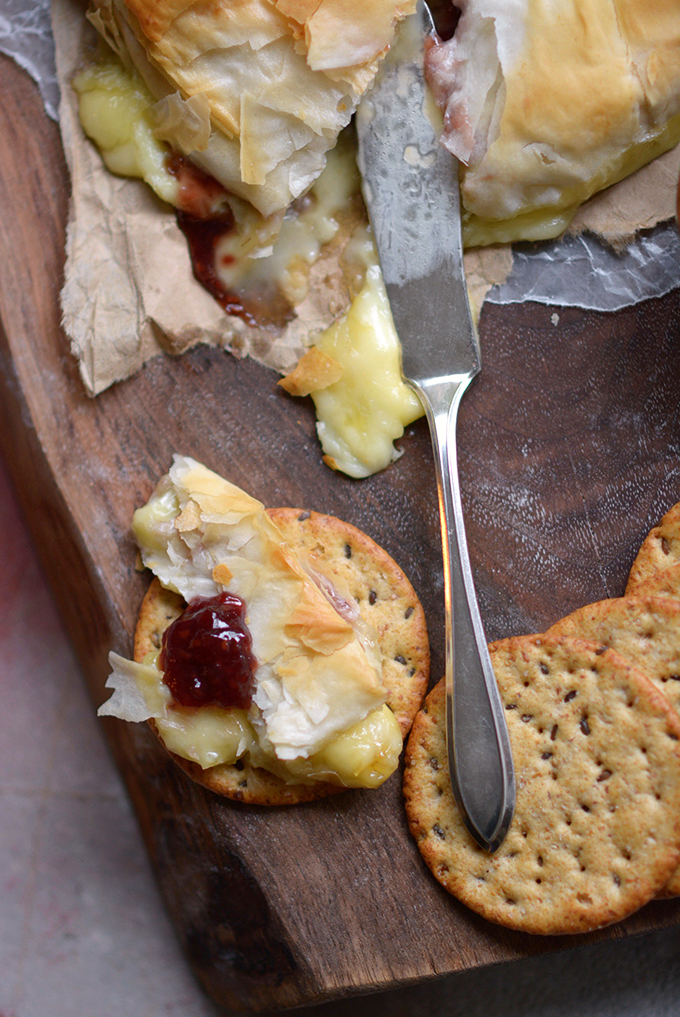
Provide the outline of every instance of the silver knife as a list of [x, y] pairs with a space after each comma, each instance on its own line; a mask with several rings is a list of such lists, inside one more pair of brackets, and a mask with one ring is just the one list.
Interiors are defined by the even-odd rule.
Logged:
[[448, 759], [452, 788], [466, 826], [476, 841], [490, 852], [499, 848], [511, 822], [515, 801], [514, 767], [503, 709], [494, 676], [475, 593], [466, 541], [458, 477], [455, 440], [457, 410], [464, 393], [481, 368], [479, 343], [470, 312], [463, 265], [457, 160], [438, 143], [442, 120], [429, 93], [423, 70], [425, 42], [435, 30], [428, 7], [420, 0], [415, 14], [402, 23], [396, 44], [384, 62], [375, 85], [358, 109], [359, 162], [365, 197], [396, 329], [402, 345], [402, 377], [418, 394], [425, 408], [435, 454], [445, 579], [447, 730]]

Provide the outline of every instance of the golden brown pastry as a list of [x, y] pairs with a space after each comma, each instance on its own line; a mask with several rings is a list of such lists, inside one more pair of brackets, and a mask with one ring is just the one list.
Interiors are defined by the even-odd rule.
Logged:
[[427, 57], [429, 77], [445, 115], [444, 143], [461, 161], [466, 243], [470, 245], [557, 236], [569, 223], [577, 207], [596, 191], [613, 184], [680, 141], [680, 3], [670, 0], [461, 0], [462, 15], [452, 40], [432, 46]]
[[369, 4], [344, 0], [252, 0], [191, 2], [187, 0], [95, 0], [92, 21], [125, 63], [133, 65], [159, 104], [155, 107], [156, 132], [218, 180], [230, 192], [250, 201], [264, 217], [282, 211], [307, 188], [323, 169], [326, 152], [333, 146], [341, 129], [348, 124], [361, 96], [376, 75], [379, 59], [390, 44], [397, 21], [414, 8], [416, 0], [373, 0]]

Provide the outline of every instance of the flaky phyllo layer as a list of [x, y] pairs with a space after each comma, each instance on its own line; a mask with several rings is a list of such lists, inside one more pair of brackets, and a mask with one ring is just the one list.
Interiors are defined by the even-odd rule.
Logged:
[[432, 47], [427, 57], [428, 75], [445, 114], [444, 143], [464, 165], [462, 176], [466, 244], [472, 245], [520, 239], [542, 239], [558, 235], [568, 224], [579, 205], [597, 191], [621, 179], [680, 141], [680, 5], [677, 0], [458, 0], [462, 15], [452, 40]]
[[156, 657], [137, 664], [111, 653], [113, 672], [107, 683], [115, 692], [99, 712], [131, 721], [153, 719], [167, 748], [206, 767], [243, 760], [268, 769], [289, 782], [327, 780], [353, 787], [381, 783], [396, 767], [401, 746], [399, 726], [385, 703], [386, 691], [381, 682], [381, 657], [374, 633], [362, 622], [355, 607], [316, 570], [314, 562], [297, 560], [259, 502], [191, 459], [176, 455], [170, 472], [161, 481], [147, 505], [134, 514], [133, 528], [145, 565], [153, 571], [163, 585], [189, 601], [227, 591], [243, 598], [255, 662], [253, 703], [248, 711], [208, 706], [192, 708], [178, 706], [163, 681]]
[[361, 96], [375, 76], [379, 60], [390, 45], [397, 21], [414, 9], [416, 0], [373, 0], [369, 3], [341, 0], [179, 0], [94, 0], [91, 19], [127, 67], [133, 64], [158, 102], [155, 113], [157, 135], [185, 154], [222, 183], [232, 193], [250, 201], [265, 217], [283, 210], [313, 182], [323, 168], [325, 153], [333, 146], [341, 129], [348, 124]]

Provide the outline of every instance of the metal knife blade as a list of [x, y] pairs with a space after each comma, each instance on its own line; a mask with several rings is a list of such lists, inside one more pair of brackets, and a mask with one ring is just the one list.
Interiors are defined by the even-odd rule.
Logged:
[[424, 77], [424, 49], [434, 28], [427, 4], [420, 0], [415, 14], [403, 22], [395, 45], [383, 64], [375, 85], [360, 105], [356, 118], [363, 189], [394, 320], [401, 343], [403, 379], [420, 394], [427, 416], [435, 453], [444, 565], [446, 626], [447, 742], [452, 787], [464, 820], [473, 837], [490, 852], [496, 849], [504, 838], [512, 818], [515, 799], [514, 771], [506, 723], [485, 639], [467, 549], [458, 480], [455, 440], [456, 413], [462, 396], [481, 367], [480, 347], [470, 312], [463, 267], [457, 160], [438, 143], [442, 123]]

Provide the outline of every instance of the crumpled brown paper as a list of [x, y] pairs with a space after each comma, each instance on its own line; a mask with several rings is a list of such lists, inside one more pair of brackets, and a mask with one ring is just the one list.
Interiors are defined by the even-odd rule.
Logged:
[[[324, 252], [312, 270], [309, 296], [297, 308], [297, 317], [281, 331], [250, 327], [239, 318], [227, 316], [209, 294], [194, 280], [186, 242], [171, 213], [143, 182], [115, 177], [106, 170], [94, 146], [84, 137], [78, 121], [77, 100], [69, 81], [83, 63], [94, 33], [84, 17], [85, 5], [77, 0], [53, 0], [53, 26], [57, 55], [57, 72], [62, 94], [59, 119], [74, 190], [68, 225], [65, 282], [62, 293], [63, 323], [88, 392], [93, 395], [136, 372], [148, 359], [162, 352], [179, 354], [199, 342], [220, 346], [240, 356], [248, 355], [283, 374], [289, 372], [313, 339], [348, 307], [349, 293], [338, 262], [338, 248], [347, 238], [347, 232]], [[572, 229], [590, 230], [619, 245], [630, 240], [638, 229], [669, 218], [673, 213], [680, 147], [588, 203], [576, 216]], [[506, 280], [513, 265], [510, 244], [465, 253], [466, 275], [474, 313], [478, 315], [489, 288]]]

